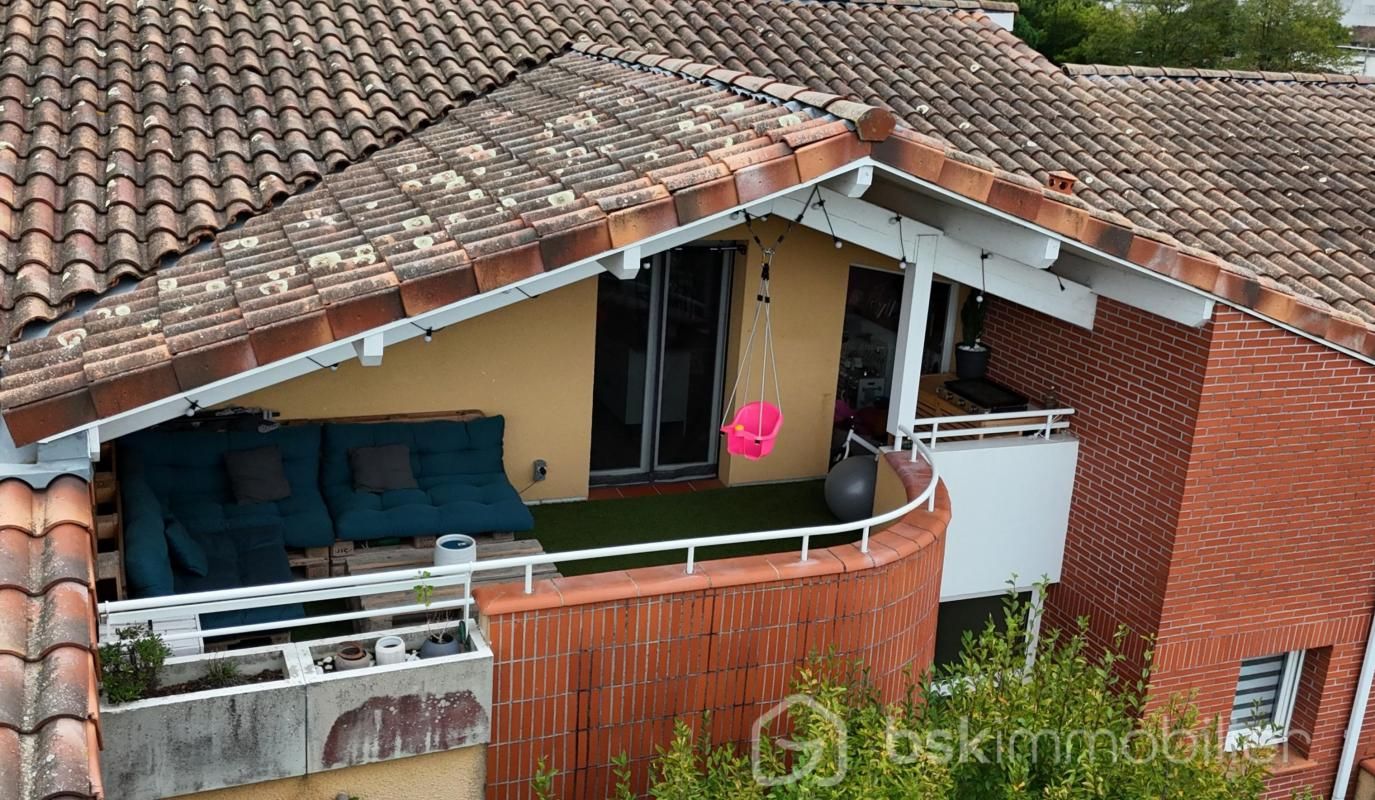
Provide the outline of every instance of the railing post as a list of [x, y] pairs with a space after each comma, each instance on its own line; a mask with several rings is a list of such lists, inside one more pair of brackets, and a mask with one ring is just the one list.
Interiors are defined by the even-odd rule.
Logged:
[[800, 561], [805, 562], [808, 560], [809, 556], [810, 534], [805, 534], [802, 538], [802, 544]]
[[933, 451], [935, 449], [938, 437], [939, 425], [940, 425], [939, 421], [933, 421], [931, 428], [931, 436], [930, 447]]
[[693, 574], [695, 567], [695, 546], [689, 546], [687, 553], [686, 574]]
[[533, 594], [533, 564], [528, 562], [525, 566], [524, 591], [527, 594]]
[[865, 525], [862, 532], [861, 547], [861, 552], [867, 554], [869, 551], [870, 525]]
[[1044, 433], [1044, 437], [1047, 441], [1051, 436], [1054, 418], [1054, 414], [1046, 413], [1046, 424]]

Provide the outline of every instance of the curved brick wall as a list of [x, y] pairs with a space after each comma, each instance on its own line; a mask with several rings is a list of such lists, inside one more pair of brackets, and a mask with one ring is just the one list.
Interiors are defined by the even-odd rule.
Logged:
[[[786, 696], [796, 667], [812, 653], [834, 647], [841, 656], [863, 659], [886, 696], [899, 699], [908, 666], [920, 673], [932, 663], [949, 500], [942, 485], [933, 513], [923, 506], [884, 531], [873, 534], [868, 555], [853, 545], [816, 550], [805, 564], [795, 552], [700, 562], [692, 576], [676, 565], [539, 581], [528, 596], [519, 582], [473, 589], [496, 660], [487, 782], [489, 800], [531, 798], [530, 781], [541, 756], [560, 772], [557, 789], [564, 798], [604, 797], [613, 756], [628, 753], [640, 785], [656, 746], [667, 743], [675, 718], [696, 722], [709, 710], [716, 741], [746, 741], [761, 711]], [[887, 461], [912, 498], [926, 486], [930, 476], [927, 466], [890, 454]]]

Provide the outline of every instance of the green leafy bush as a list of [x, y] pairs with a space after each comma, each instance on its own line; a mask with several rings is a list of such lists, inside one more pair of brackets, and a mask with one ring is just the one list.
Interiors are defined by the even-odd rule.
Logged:
[[99, 650], [101, 669], [101, 685], [108, 702], [115, 704], [132, 702], [142, 698], [157, 685], [158, 674], [171, 650], [159, 635], [153, 632], [150, 627], [140, 625], [121, 628], [116, 633], [116, 640], [100, 645]]
[[[1099, 655], [1089, 646], [1086, 620], [1068, 632], [1048, 631], [1033, 642], [1024, 624], [1032, 607], [1012, 596], [1004, 605], [1005, 622], [966, 636], [959, 661], [909, 686], [905, 700], [885, 704], [861, 665], [818, 658], [798, 673], [785, 729], [768, 729], [754, 754], [716, 743], [679, 721], [672, 741], [661, 749], [651, 768], [650, 795], [657, 800], [908, 800], [1258, 800], [1264, 795], [1272, 751], [1225, 752], [1216, 720], [1203, 720], [1191, 698], [1175, 698], [1159, 706], [1146, 704], [1146, 675], [1124, 680], [1124, 631], [1109, 652]], [[542, 765], [534, 784], [538, 799], [553, 798], [553, 773]], [[631, 797], [629, 772], [623, 759], [617, 770], [616, 800]], [[784, 749], [771, 738], [785, 733], [789, 744]]]

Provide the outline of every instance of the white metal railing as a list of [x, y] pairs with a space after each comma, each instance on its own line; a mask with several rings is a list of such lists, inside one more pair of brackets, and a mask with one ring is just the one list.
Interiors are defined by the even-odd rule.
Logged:
[[[925, 418], [916, 418], [900, 426], [894, 447], [901, 449], [904, 437], [914, 441], [924, 440], [928, 447], [934, 450], [938, 442], [944, 439], [969, 438], [1016, 434], [1031, 434], [1039, 438], [1049, 439], [1055, 432], [1069, 429], [1070, 423], [1066, 418], [1075, 414], [1073, 407], [1041, 410], [1018, 411]], [[991, 426], [987, 423], [1007, 420], [1008, 424]]]
[[413, 590], [419, 583], [438, 587], [464, 585], [463, 597], [456, 599], [331, 614], [205, 630], [173, 631], [162, 636], [169, 641], [272, 631], [307, 625], [462, 608], [466, 617], [471, 604], [471, 583], [474, 575], [499, 570], [523, 570], [525, 593], [533, 593], [534, 569], [542, 565], [675, 551], [685, 551], [684, 574], [695, 573], [698, 548], [795, 539], [800, 541], [800, 561], [808, 560], [813, 537], [860, 531], [860, 549], [867, 554], [872, 529], [900, 518], [923, 504], [933, 511], [939, 476], [929, 447], [913, 439], [913, 461], [920, 455], [930, 466], [930, 478], [922, 491], [896, 509], [856, 522], [669, 540], [524, 556], [481, 560], [467, 564], [426, 567], [184, 594], [105, 602], [99, 608], [101, 623], [111, 629], [152, 622], [188, 619], [215, 612], [261, 608]]

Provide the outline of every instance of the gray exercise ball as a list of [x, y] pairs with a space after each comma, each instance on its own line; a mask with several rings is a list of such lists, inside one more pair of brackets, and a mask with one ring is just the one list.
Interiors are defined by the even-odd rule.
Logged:
[[855, 455], [845, 459], [836, 464], [827, 475], [824, 490], [827, 505], [833, 514], [842, 522], [853, 522], [872, 516], [877, 470], [877, 463], [875, 457]]

